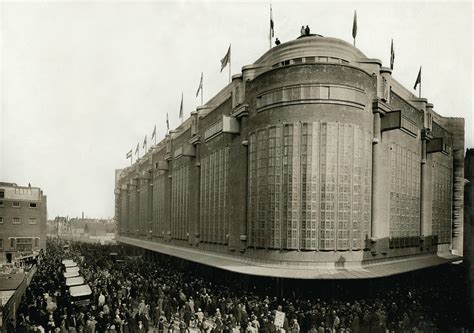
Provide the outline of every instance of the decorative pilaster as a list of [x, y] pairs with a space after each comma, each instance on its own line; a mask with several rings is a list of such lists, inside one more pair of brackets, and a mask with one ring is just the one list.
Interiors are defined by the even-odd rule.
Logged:
[[372, 166], [372, 205], [371, 238], [375, 240], [389, 237], [389, 211], [390, 194], [389, 187], [390, 185], [387, 173], [390, 169], [389, 160], [386, 153], [382, 138], [382, 119], [391, 109], [379, 99], [373, 101], [373, 117], [374, 121], [373, 128]]

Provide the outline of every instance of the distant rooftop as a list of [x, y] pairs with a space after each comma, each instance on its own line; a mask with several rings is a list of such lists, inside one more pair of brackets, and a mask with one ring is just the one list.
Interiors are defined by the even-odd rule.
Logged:
[[16, 183], [0, 182], [0, 186], [8, 186], [13, 187], [18, 185]]

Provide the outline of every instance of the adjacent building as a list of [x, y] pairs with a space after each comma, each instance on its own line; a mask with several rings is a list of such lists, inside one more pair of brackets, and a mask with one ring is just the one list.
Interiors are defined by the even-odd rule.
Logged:
[[398, 82], [380, 60], [369, 58], [351, 44], [339, 39], [310, 35], [274, 47], [233, 77], [231, 82], [204, 105], [196, 109], [187, 120], [130, 167], [116, 171], [115, 206], [119, 242], [244, 274], [307, 279], [353, 279], [386, 276], [459, 260], [463, 253], [464, 119], [443, 117], [427, 99], [418, 97]]
[[14, 183], [10, 183], [0, 182], [0, 264], [5, 263], [12, 263], [25, 257], [37, 255], [41, 250], [46, 251], [46, 239], [47, 197], [40, 188], [28, 186], [19, 186]]
[[57, 235], [53, 236], [66, 240], [83, 242], [107, 244], [115, 242], [115, 222], [113, 219], [81, 218], [67, 218], [57, 217], [52, 223], [56, 224], [57, 228]]
[[470, 301], [468, 305], [471, 322], [474, 322], [474, 149], [472, 148], [466, 150], [465, 161], [465, 175], [466, 181], [464, 197], [465, 198], [464, 223], [465, 228], [464, 237], [465, 250], [464, 253], [465, 263], [467, 267], [467, 273], [468, 281], [467, 294]]

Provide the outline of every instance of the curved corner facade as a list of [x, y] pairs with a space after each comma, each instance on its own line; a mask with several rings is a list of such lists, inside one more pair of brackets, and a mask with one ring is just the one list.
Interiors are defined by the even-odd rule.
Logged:
[[464, 143], [464, 124], [461, 118], [444, 118], [436, 113], [426, 99], [417, 98], [393, 79], [390, 70], [382, 67], [380, 60], [368, 58], [357, 49], [342, 40], [315, 36], [303, 38], [274, 47], [253, 64], [244, 67], [228, 86], [192, 114], [190, 119], [171, 133], [133, 166], [118, 172], [116, 179], [116, 215], [121, 242], [241, 273], [296, 278], [363, 278], [390, 275], [460, 259], [462, 254], [462, 170]]

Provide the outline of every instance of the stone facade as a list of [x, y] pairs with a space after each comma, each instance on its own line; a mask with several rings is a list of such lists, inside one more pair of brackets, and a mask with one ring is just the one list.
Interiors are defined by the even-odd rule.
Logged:
[[[203, 106], [198, 108], [185, 122], [132, 166], [116, 173], [116, 216], [120, 241], [164, 252], [164, 248], [175, 247], [197, 255], [196, 261], [213, 265], [212, 257], [230, 258], [243, 265], [343, 269], [348, 270], [418, 258], [443, 258], [447, 261], [457, 260], [462, 253], [462, 226], [456, 225], [463, 203], [456, 191], [463, 186], [462, 178], [464, 139], [464, 121], [460, 118], [445, 118], [433, 111], [433, 105], [423, 98], [418, 98], [392, 78], [390, 69], [384, 68], [379, 60], [367, 58], [362, 52], [342, 40], [315, 36], [302, 38], [274, 47], [253, 64], [242, 68], [242, 73], [233, 76], [232, 82]], [[409, 270], [418, 268], [415, 261]], [[395, 267], [386, 275], [398, 272]]]
[[39, 253], [40, 250], [46, 251], [46, 231], [47, 199], [40, 188], [18, 186], [12, 183], [0, 183], [0, 263], [11, 263], [22, 257]]

